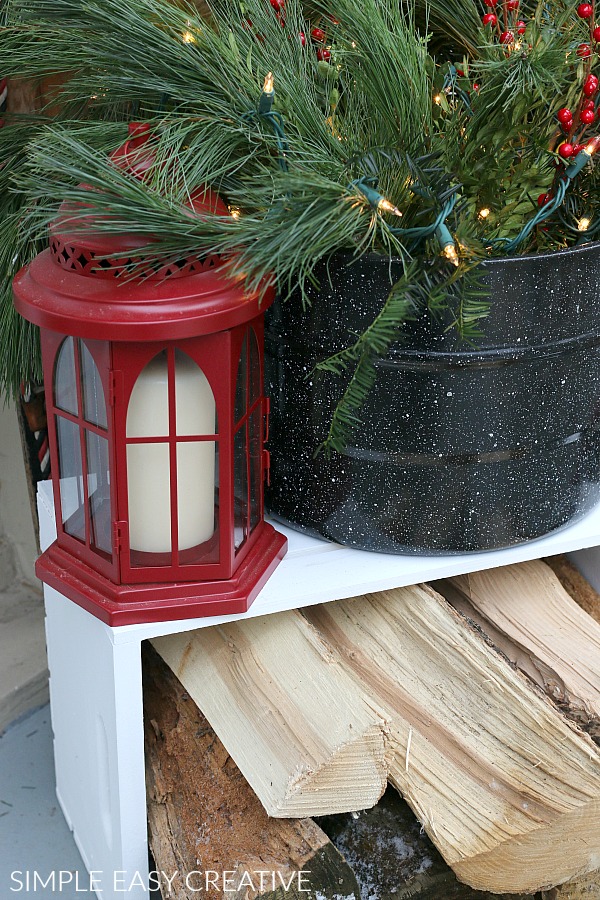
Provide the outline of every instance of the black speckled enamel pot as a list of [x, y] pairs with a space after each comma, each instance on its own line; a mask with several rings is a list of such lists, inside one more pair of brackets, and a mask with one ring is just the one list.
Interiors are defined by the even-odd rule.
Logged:
[[600, 243], [558, 253], [490, 261], [486, 266], [491, 293], [491, 313], [483, 322], [484, 338], [473, 350], [428, 317], [409, 327], [409, 343], [395, 346], [387, 357], [378, 362], [378, 379], [362, 415], [363, 423], [343, 455], [312, 457], [326, 433], [333, 407], [343, 388], [343, 381], [307, 379], [315, 362], [348, 345], [352, 332], [362, 331], [381, 307], [399, 267], [374, 254], [348, 266], [350, 257], [338, 257], [329, 267], [331, 282], [321, 273], [322, 290], [314, 294], [311, 307], [303, 312], [298, 302], [275, 306], [267, 320], [267, 388], [271, 398], [271, 485], [267, 496], [270, 513], [291, 526], [348, 545], [381, 552], [438, 553], [491, 550], [534, 539], [562, 526], [589, 510], [600, 498]]

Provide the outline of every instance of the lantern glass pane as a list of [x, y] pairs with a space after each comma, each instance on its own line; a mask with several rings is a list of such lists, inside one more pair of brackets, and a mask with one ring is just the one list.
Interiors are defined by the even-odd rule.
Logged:
[[250, 457], [249, 461], [250, 481], [250, 532], [254, 529], [261, 519], [261, 494], [263, 465], [262, 454], [262, 431], [263, 423], [262, 408], [259, 404], [249, 418], [249, 447]]
[[180, 565], [194, 565], [218, 562], [219, 556], [217, 490], [216, 483], [217, 471], [217, 443], [213, 441], [178, 442], [177, 449], [178, 537], [179, 559]]
[[92, 355], [84, 342], [80, 340], [81, 360], [81, 369], [84, 417], [87, 421], [102, 428], [107, 429], [107, 419], [106, 406], [103, 387], [101, 382], [100, 375]]
[[250, 393], [248, 405], [250, 407], [259, 399], [262, 393], [262, 386], [260, 358], [258, 342], [254, 329], [249, 328], [249, 379]]
[[238, 369], [236, 385], [235, 406], [234, 422], [237, 423], [244, 417], [247, 411], [247, 399], [248, 357], [247, 345], [248, 343], [248, 333], [244, 337], [242, 347]]
[[[170, 484], [169, 443], [150, 443], [131, 444], [127, 446], [129, 544], [131, 551], [131, 563], [135, 566], [158, 565], [170, 565], [171, 541], [171, 495]], [[148, 554], [157, 554], [155, 559]], [[135, 551], [139, 551], [136, 557]]]
[[127, 417], [127, 461], [129, 504], [129, 542], [132, 567], [147, 567], [218, 563], [219, 551], [216, 495], [217, 441], [209, 439], [217, 434], [216, 404], [212, 389], [203, 371], [193, 359], [179, 349], [169, 349], [157, 354], [140, 373], [131, 394]]
[[108, 439], [86, 429], [87, 477], [89, 510], [90, 516], [90, 541], [91, 547], [101, 554], [112, 556], [111, 514], [109, 469]]
[[166, 351], [162, 351], [153, 358], [144, 368], [138, 377], [132, 391], [129, 402], [126, 427], [127, 437], [150, 437], [167, 436], [169, 432], [168, 373], [167, 355]]
[[175, 353], [175, 386], [176, 428], [177, 436], [204, 435], [212, 435], [217, 433], [215, 398], [209, 382], [201, 368], [186, 354], [176, 348]]
[[236, 551], [241, 547], [248, 535], [248, 466], [247, 443], [247, 421], [245, 421], [236, 432], [234, 439], [234, 546]]
[[62, 519], [64, 531], [73, 537], [85, 542], [85, 521], [82, 460], [81, 452], [80, 431], [78, 425], [60, 416], [56, 416], [56, 423], [59, 465], [59, 477]]
[[78, 410], [76, 376], [73, 338], [69, 336], [62, 342], [56, 361], [54, 379], [54, 398], [55, 406], [67, 412], [77, 415]]
[[178, 505], [178, 544], [181, 551], [204, 543], [212, 537], [215, 529], [215, 441], [196, 441], [177, 444], [177, 483]]

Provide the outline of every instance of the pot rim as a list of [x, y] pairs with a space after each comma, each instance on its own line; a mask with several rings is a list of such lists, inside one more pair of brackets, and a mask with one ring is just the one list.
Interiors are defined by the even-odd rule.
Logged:
[[[574, 246], [560, 250], [542, 253], [533, 253], [517, 256], [489, 257], [480, 260], [481, 264], [486, 267], [500, 263], [516, 265], [534, 260], [540, 260], [553, 259], [573, 255], [582, 254], [593, 249], [600, 249], [600, 238], [580, 246]], [[347, 248], [340, 248], [328, 258], [323, 258], [325, 262], [336, 256], [345, 256], [354, 258], [357, 262], [362, 259], [378, 260], [390, 264], [395, 263], [402, 264], [403, 260], [400, 256], [390, 256], [374, 251], [370, 251], [357, 255], [351, 250]]]

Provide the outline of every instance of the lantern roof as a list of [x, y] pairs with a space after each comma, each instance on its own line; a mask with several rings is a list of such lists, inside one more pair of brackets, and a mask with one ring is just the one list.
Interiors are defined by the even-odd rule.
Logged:
[[[13, 283], [15, 305], [20, 314], [33, 323], [59, 332], [92, 339], [133, 340], [181, 339], [223, 330], [250, 320], [273, 302], [273, 286], [250, 294], [244, 290], [242, 278], [232, 279], [226, 267], [227, 260], [215, 253], [160, 260], [144, 259], [138, 251], [148, 244], [148, 238], [134, 234], [109, 234], [93, 230], [93, 221], [83, 229], [73, 227], [82, 221], [81, 206], [76, 210], [65, 202], [50, 229], [50, 246], [19, 272]], [[143, 180], [154, 162], [153, 154], [148, 150], [149, 128], [145, 123], [131, 123], [127, 141], [111, 155], [113, 162], [133, 177]], [[221, 198], [207, 187], [197, 189], [190, 199], [190, 215], [229, 215], [229, 210]]]

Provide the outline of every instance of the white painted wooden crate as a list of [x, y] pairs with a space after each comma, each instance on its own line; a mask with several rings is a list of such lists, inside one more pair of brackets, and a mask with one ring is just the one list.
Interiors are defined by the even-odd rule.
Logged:
[[[89, 872], [95, 872], [102, 900], [116, 900], [125, 896], [132, 900], [147, 898], [147, 854], [141, 668], [141, 641], [149, 638], [377, 591], [562, 553], [573, 554], [572, 560], [594, 586], [600, 590], [600, 505], [577, 523], [536, 541], [500, 551], [431, 557], [386, 555], [354, 550], [312, 538], [281, 527], [289, 542], [288, 553], [247, 613], [190, 620], [110, 627], [45, 585], [46, 625], [50, 676], [50, 691], [58, 799]], [[56, 537], [51, 484], [46, 482], [39, 485], [40, 544], [45, 550]]]

